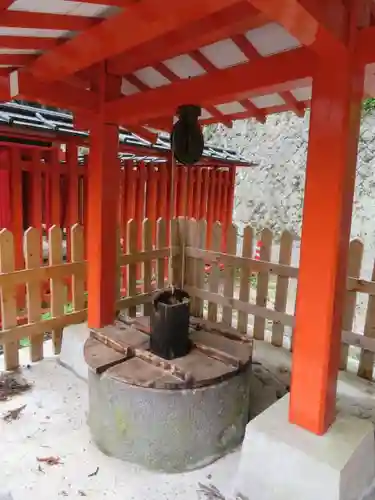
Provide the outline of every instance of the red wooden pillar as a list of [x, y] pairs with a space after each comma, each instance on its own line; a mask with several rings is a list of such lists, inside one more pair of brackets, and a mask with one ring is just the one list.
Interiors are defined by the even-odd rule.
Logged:
[[[13, 234], [15, 258], [15, 270], [24, 268], [23, 243], [24, 228], [23, 211], [22, 172], [20, 150], [18, 147], [12, 147], [11, 152], [11, 169], [10, 176], [11, 198], [11, 207], [12, 217], [11, 230]], [[25, 304], [25, 285], [17, 287], [16, 298], [18, 308], [24, 308]]]
[[223, 207], [223, 180], [224, 180], [223, 176], [224, 172], [220, 170], [217, 170], [217, 179], [216, 194], [215, 203], [214, 222], [217, 222], [222, 220]]
[[117, 281], [117, 253], [118, 249], [117, 232], [120, 174], [120, 166], [118, 156], [118, 127], [104, 122], [104, 105], [107, 98], [116, 98], [120, 93], [121, 79], [106, 75], [104, 65], [100, 65], [96, 81], [100, 104], [99, 114], [92, 120], [90, 131], [89, 180], [88, 249], [88, 323], [90, 327], [98, 328], [112, 323], [115, 317], [117, 294], [116, 287]]
[[[138, 184], [137, 182], [136, 209], [135, 218], [137, 222], [137, 248], [140, 252], [142, 248], [143, 239], [142, 234], [142, 224], [145, 217], [145, 200], [147, 177], [147, 170], [144, 162], [139, 162]], [[136, 274], [137, 280], [140, 280], [142, 275], [142, 265], [138, 262], [136, 269]]]
[[216, 184], [217, 178], [216, 173], [214, 169], [210, 169], [208, 179], [208, 189], [207, 212], [207, 248], [211, 248], [212, 233], [212, 229], [214, 220], [215, 202], [216, 190]]
[[193, 217], [198, 221], [201, 217], [200, 209], [201, 205], [202, 185], [202, 168], [198, 167], [196, 170], [195, 187], [193, 205]]
[[11, 228], [14, 240], [15, 258], [15, 265], [16, 269], [20, 269], [24, 267], [23, 248], [23, 234], [24, 230], [23, 225], [23, 204], [22, 181], [22, 174], [20, 153], [20, 149], [17, 147], [11, 147], [11, 170], [10, 174], [11, 198], [12, 222]]
[[152, 230], [152, 242], [154, 246], [156, 242], [156, 225], [158, 206], [158, 173], [155, 169], [154, 165], [150, 163], [147, 168], [148, 176], [147, 184], [146, 201], [146, 216], [150, 221], [151, 226]]
[[188, 176], [187, 167], [178, 167], [179, 174], [179, 185], [180, 187], [179, 192], [179, 196], [177, 200], [178, 208], [178, 215], [183, 217], [187, 216], [187, 188]]
[[73, 225], [79, 222], [79, 187], [78, 154], [78, 149], [76, 144], [72, 143], [67, 143], [66, 159], [67, 166], [68, 188], [68, 215], [66, 224], [67, 236], [67, 256], [69, 261], [71, 257], [71, 245], [70, 230]]
[[234, 167], [230, 167], [229, 181], [229, 185], [227, 197], [227, 201], [225, 211], [225, 215], [223, 225], [224, 234], [225, 234], [230, 224], [232, 224], [233, 218], [234, 199], [235, 189], [236, 167], [232, 166]]
[[324, 434], [335, 419], [336, 403], [336, 387], [340, 355], [342, 319], [344, 308], [348, 251], [355, 180], [357, 148], [364, 80], [364, 68], [356, 65], [354, 55], [348, 54], [347, 58], [317, 61], [313, 85], [304, 208], [301, 251], [296, 312], [296, 323], [293, 346], [293, 362], [290, 409], [290, 421], [318, 434]]
[[196, 188], [196, 176], [197, 168], [195, 167], [188, 167], [187, 170], [187, 198], [186, 215], [189, 219], [190, 218], [194, 217], [193, 213], [193, 209], [194, 197], [196, 194], [195, 190]]

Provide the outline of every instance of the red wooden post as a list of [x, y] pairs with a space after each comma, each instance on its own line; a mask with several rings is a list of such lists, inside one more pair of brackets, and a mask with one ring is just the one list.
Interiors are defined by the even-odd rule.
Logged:
[[50, 193], [51, 211], [51, 224], [61, 226], [61, 169], [57, 151], [53, 149], [50, 153], [50, 162], [49, 166], [50, 170], [50, 183], [51, 189]]
[[174, 194], [172, 202], [171, 200], [171, 205], [173, 208], [173, 214], [175, 217], [183, 215], [179, 212], [179, 200], [181, 196], [181, 185], [182, 187], [181, 181], [181, 177], [182, 169], [178, 167], [172, 165], [170, 166], [171, 172], [171, 182], [173, 176], [174, 188]]
[[227, 198], [227, 202], [225, 212], [225, 218], [224, 225], [223, 229], [226, 235], [226, 232], [233, 220], [234, 197], [235, 193], [235, 185], [236, 171], [236, 167], [232, 166], [230, 168], [228, 195]]
[[[354, 54], [345, 58], [336, 58], [334, 65], [330, 59], [317, 61], [317, 67], [314, 75], [304, 207], [301, 251], [296, 312], [296, 323], [293, 346], [293, 363], [290, 408], [290, 421], [318, 434], [325, 433], [334, 420], [336, 412], [336, 388], [340, 357], [342, 319], [345, 303], [348, 251], [355, 180], [357, 149], [364, 81], [364, 68], [356, 63]], [[324, 230], [324, 245], [320, 244], [322, 232]]]
[[[142, 224], [145, 217], [145, 197], [147, 177], [147, 170], [144, 162], [139, 162], [139, 172], [137, 186], [136, 205], [136, 209], [135, 218], [137, 222], [137, 248], [140, 252], [142, 248]], [[137, 280], [140, 280], [142, 275], [142, 270], [141, 265], [139, 262], [136, 267], [136, 276]]]
[[[42, 249], [42, 174], [40, 153], [36, 148], [32, 152], [32, 168], [30, 173], [31, 177], [31, 208], [30, 212], [31, 226], [36, 228], [40, 230], [41, 238], [41, 251]], [[42, 252], [41, 257], [42, 259]]]
[[68, 182], [68, 215], [66, 224], [67, 238], [67, 255], [69, 262], [71, 257], [70, 253], [71, 249], [70, 230], [73, 225], [79, 222], [79, 192], [78, 149], [76, 144], [72, 143], [67, 143], [66, 158]]
[[216, 191], [217, 177], [216, 173], [214, 169], [209, 169], [208, 190], [207, 213], [207, 240], [208, 248], [212, 247], [211, 246], [212, 234], [212, 230], [214, 219], [215, 203]]
[[152, 232], [152, 244], [155, 245], [156, 243], [156, 225], [158, 206], [158, 173], [155, 169], [155, 165], [151, 163], [147, 167], [148, 177], [147, 183], [146, 206], [146, 216], [150, 221]]
[[215, 170], [217, 179], [216, 190], [215, 200], [214, 211], [214, 222], [217, 222], [221, 220], [222, 210], [223, 209], [222, 205], [223, 183], [223, 172], [220, 170], [216, 168]]
[[179, 173], [180, 171], [179, 180], [180, 187], [179, 192], [179, 197], [177, 201], [178, 205], [178, 215], [186, 217], [187, 213], [187, 184], [188, 178], [187, 167], [178, 167]]
[[196, 179], [195, 186], [193, 210], [193, 217], [198, 221], [201, 217], [200, 209], [201, 207], [202, 183], [202, 167], [198, 167], [196, 170]]
[[[23, 204], [22, 181], [22, 175], [20, 151], [19, 147], [12, 147], [11, 152], [11, 170], [10, 174], [11, 196], [12, 221], [11, 230], [13, 234], [15, 257], [15, 270], [24, 268], [23, 245], [24, 224], [23, 217]], [[25, 305], [25, 286], [17, 287], [17, 306], [22, 309]]]
[[196, 185], [196, 172], [197, 168], [195, 167], [188, 167], [187, 170], [187, 201], [186, 214], [188, 218], [192, 218], [193, 216], [193, 207]]
[[[209, 195], [209, 190], [210, 170], [207, 168], [203, 168], [202, 173], [202, 184], [200, 204], [200, 210], [199, 219], [205, 219], [208, 223], [207, 212], [208, 203]], [[209, 237], [209, 231], [207, 226], [206, 239], [206, 245], [208, 245]], [[210, 248], [209, 245], [205, 247]]]
[[121, 84], [121, 79], [106, 75], [104, 65], [100, 65], [96, 82], [100, 103], [100, 111], [91, 123], [90, 134], [89, 179], [89, 228], [87, 233], [88, 241], [88, 323], [90, 327], [98, 328], [112, 323], [115, 317], [117, 294], [116, 287], [117, 281], [117, 253], [118, 249], [117, 232], [119, 194], [120, 172], [120, 166], [118, 156], [118, 127], [104, 122], [104, 107], [106, 99], [114, 98], [120, 94]]

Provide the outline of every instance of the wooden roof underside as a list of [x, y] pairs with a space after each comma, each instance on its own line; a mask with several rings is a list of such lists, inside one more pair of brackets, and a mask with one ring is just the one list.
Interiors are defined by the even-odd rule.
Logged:
[[[108, 120], [116, 122], [137, 133], [142, 133], [143, 127], [158, 130], [169, 130], [177, 105], [192, 103], [202, 105], [202, 124], [220, 122], [231, 127], [232, 120], [253, 117], [263, 123], [267, 114], [288, 110], [302, 116], [311, 99], [311, 86], [316, 64], [316, 55], [334, 55], [346, 52], [347, 14], [344, 0], [219, 0], [212, 1], [192, 0], [185, 2], [173, 0], [90, 0], [82, 1], [60, 0], [0, 0], [0, 99], [5, 100], [16, 97], [62, 107], [87, 116], [98, 110], [98, 97], [91, 85], [98, 63], [106, 62], [107, 72], [122, 79], [122, 96], [106, 104], [104, 112]], [[366, 66], [365, 94], [375, 96], [375, 28], [371, 24], [375, 3], [369, 0], [359, 36], [359, 55]]]

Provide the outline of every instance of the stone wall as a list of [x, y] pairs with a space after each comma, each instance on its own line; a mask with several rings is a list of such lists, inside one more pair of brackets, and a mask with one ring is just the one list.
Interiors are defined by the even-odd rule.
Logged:
[[[253, 168], [240, 168], [237, 175], [234, 219], [240, 228], [249, 223], [258, 228], [269, 227], [277, 233], [287, 228], [299, 236], [301, 229], [309, 119], [309, 111], [304, 118], [299, 118], [291, 113], [269, 116], [265, 124], [260, 124], [253, 120], [248, 120], [235, 122], [233, 128], [229, 129], [221, 125], [206, 130], [206, 137], [217, 145], [236, 149], [247, 158], [259, 164]], [[375, 114], [369, 114], [363, 117], [358, 155], [355, 201], [353, 209], [352, 237], [362, 237], [368, 245], [375, 248]], [[330, 166], [322, 164], [322, 169]]]

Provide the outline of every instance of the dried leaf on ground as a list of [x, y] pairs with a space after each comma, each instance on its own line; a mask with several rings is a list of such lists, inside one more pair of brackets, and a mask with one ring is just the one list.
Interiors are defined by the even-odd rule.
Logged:
[[25, 392], [31, 388], [31, 384], [28, 383], [23, 377], [18, 374], [5, 372], [0, 372], [0, 401], [4, 401], [8, 400], [12, 396]]
[[46, 464], [51, 466], [54, 465], [58, 465], [62, 463], [60, 457], [48, 456], [50, 457], [37, 457], [37, 461], [40, 462], [46, 463]]
[[198, 483], [199, 487], [200, 488], [196, 491], [200, 494], [203, 494], [205, 499], [210, 500], [226, 500], [226, 499], [221, 493], [213, 484], [205, 485], [201, 483]]
[[25, 409], [26, 405], [23, 405], [15, 409], [7, 411], [3, 416], [3, 420], [7, 422], [10, 422], [18, 419], [22, 411]]

